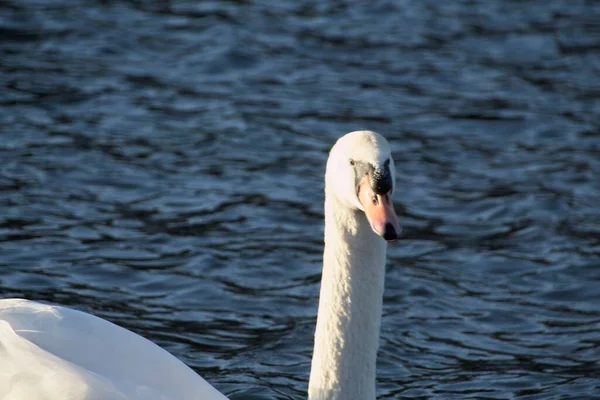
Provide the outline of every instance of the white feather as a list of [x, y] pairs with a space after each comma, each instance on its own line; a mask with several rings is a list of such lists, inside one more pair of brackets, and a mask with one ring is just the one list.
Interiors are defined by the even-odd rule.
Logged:
[[46, 305], [21, 299], [6, 299], [0, 301], [0, 398], [6, 400], [137, 400], [210, 399], [227, 399], [182, 362], [155, 344], [136, 334], [107, 321], [85, 313], [63, 307]]

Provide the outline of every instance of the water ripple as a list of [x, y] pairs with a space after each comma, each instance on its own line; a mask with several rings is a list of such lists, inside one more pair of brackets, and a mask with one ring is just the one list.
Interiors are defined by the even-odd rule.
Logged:
[[398, 169], [397, 211], [405, 227], [403, 240], [390, 248], [378, 373], [378, 394], [380, 399], [585, 399], [598, 397], [600, 218], [600, 161], [597, 5], [584, 1], [389, 2], [235, 2], [87, 1], [79, 2], [0, 1], [0, 128], [0, 289], [3, 295], [45, 300], [92, 312], [147, 336], [178, 356], [233, 399], [304, 399], [310, 365], [322, 257], [323, 171], [329, 147], [342, 132], [365, 128], [381, 131], [390, 139]]

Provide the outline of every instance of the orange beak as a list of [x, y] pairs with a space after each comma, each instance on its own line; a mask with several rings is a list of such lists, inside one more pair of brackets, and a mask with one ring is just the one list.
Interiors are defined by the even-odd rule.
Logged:
[[366, 175], [359, 185], [358, 194], [359, 199], [364, 208], [368, 220], [374, 232], [380, 236], [385, 240], [389, 242], [396, 241], [402, 229], [399, 223], [391, 198], [391, 192], [382, 195], [375, 193], [371, 187], [369, 175]]

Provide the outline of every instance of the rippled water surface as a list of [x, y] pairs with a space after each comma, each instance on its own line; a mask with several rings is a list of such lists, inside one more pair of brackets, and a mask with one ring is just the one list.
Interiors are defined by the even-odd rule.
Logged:
[[17, 296], [67, 305], [102, 316], [154, 340], [185, 361], [231, 398], [302, 399], [306, 394], [321, 269], [324, 165], [329, 147], [345, 132], [360, 129], [378, 130], [391, 141], [398, 171], [397, 211], [405, 227], [402, 241], [390, 247], [378, 372], [379, 399], [600, 399], [600, 7], [596, 1], [308, 1], [80, 1], [2, 0], [0, 6], [0, 290], [2, 297]]

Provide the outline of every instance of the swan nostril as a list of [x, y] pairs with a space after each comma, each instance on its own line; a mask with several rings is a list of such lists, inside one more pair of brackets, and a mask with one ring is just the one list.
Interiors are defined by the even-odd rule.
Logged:
[[398, 238], [398, 233], [394, 227], [391, 223], [386, 223], [384, 230], [383, 237], [386, 241], [390, 241], [397, 240]]

